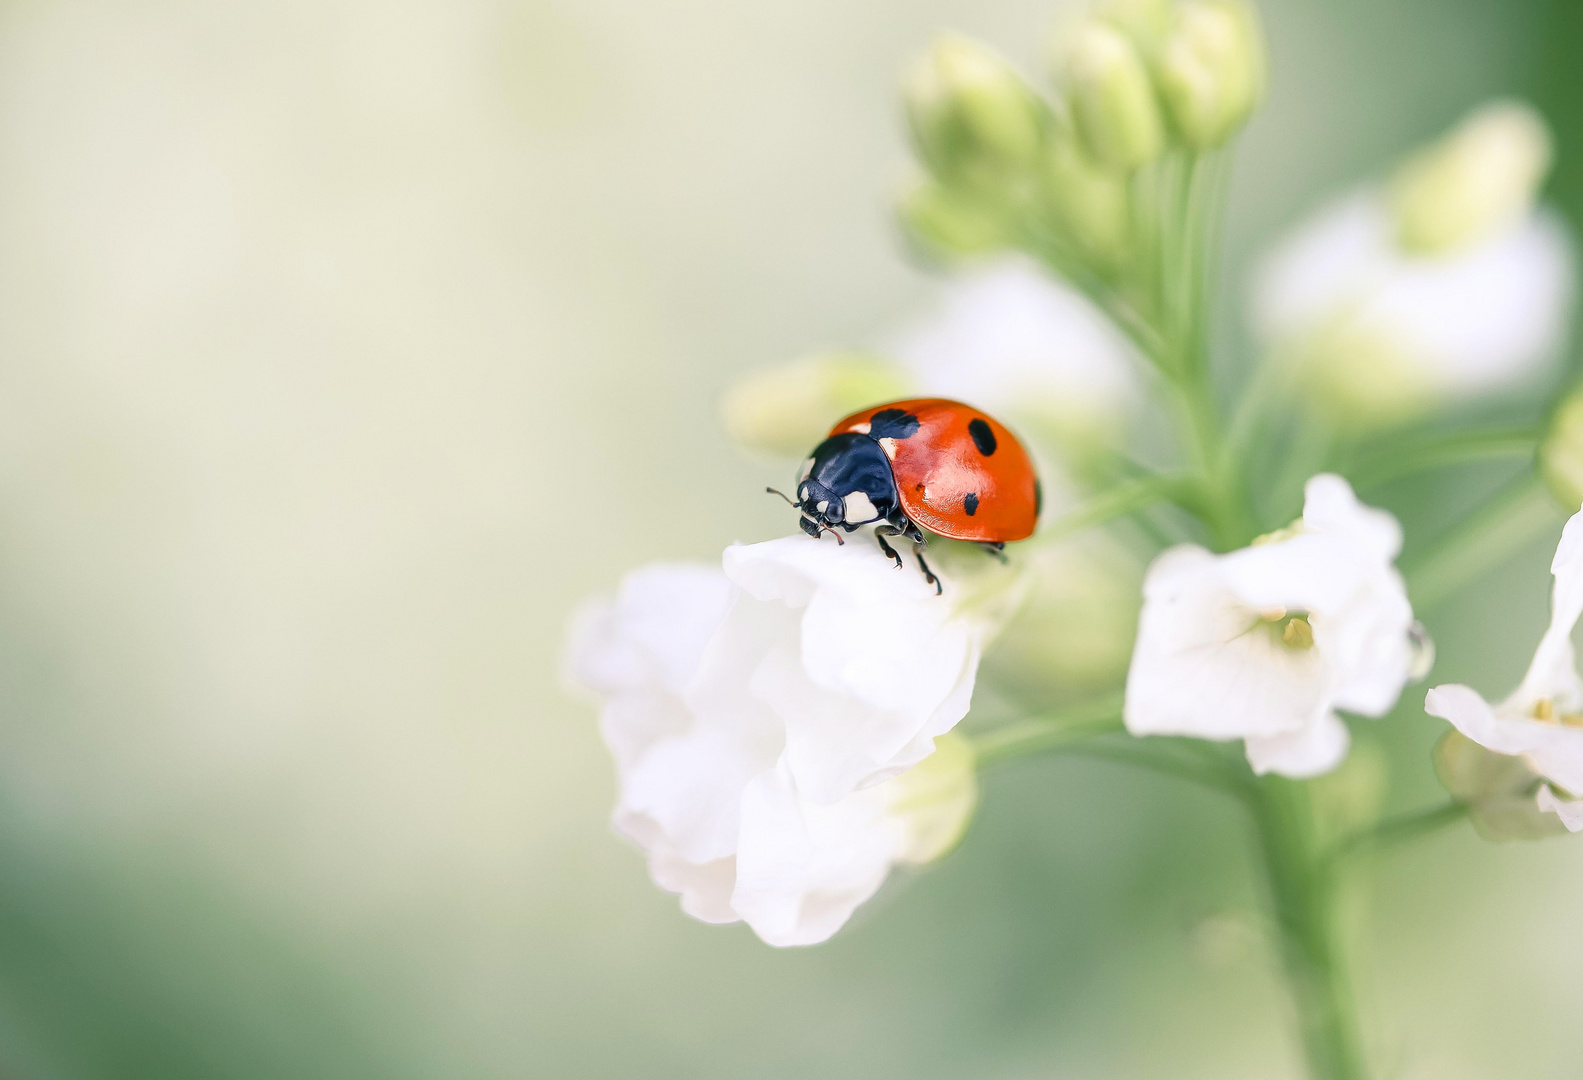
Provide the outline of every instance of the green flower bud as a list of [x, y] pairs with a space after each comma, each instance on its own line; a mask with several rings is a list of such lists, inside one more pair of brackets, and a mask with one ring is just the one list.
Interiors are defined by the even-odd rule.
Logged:
[[1141, 596], [1141, 570], [1126, 553], [1097, 539], [1076, 539], [1036, 547], [1027, 557], [1029, 584], [1026, 599], [1007, 627], [986, 652], [981, 671], [997, 686], [1031, 705], [1047, 705], [1051, 700], [1115, 686], [1124, 677], [1132, 651]]
[[1096, 165], [1084, 152], [1073, 135], [1066, 133], [1053, 137], [1045, 159], [1044, 176], [1046, 198], [1058, 229], [1088, 261], [1102, 270], [1113, 270], [1124, 258], [1129, 248], [1131, 213], [1128, 186], [1123, 175]]
[[1554, 496], [1568, 513], [1576, 513], [1583, 505], [1583, 389], [1574, 391], [1565, 398], [1552, 416], [1549, 428], [1538, 450], [1538, 466], [1541, 476]]
[[945, 34], [937, 37], [928, 54], [915, 63], [905, 82], [904, 95], [913, 138], [920, 157], [939, 178], [991, 185], [1035, 160], [1042, 146], [1047, 117], [1047, 107], [1010, 63], [984, 45], [957, 34]]
[[1314, 328], [1293, 356], [1312, 404], [1340, 428], [1353, 433], [1384, 430], [1421, 417], [1445, 399], [1442, 389], [1434, 380], [1431, 368], [1417, 361], [1404, 345], [1380, 328], [1357, 320], [1344, 310], [1327, 322]]
[[927, 180], [918, 184], [904, 194], [898, 205], [898, 215], [905, 230], [928, 254], [946, 258], [983, 254], [1011, 246], [1011, 236], [1003, 216], [971, 194]]
[[1077, 130], [1089, 154], [1098, 164], [1129, 171], [1155, 158], [1163, 150], [1164, 132], [1155, 92], [1142, 59], [1131, 40], [1110, 23], [1092, 18], [1076, 29], [1064, 45], [1061, 66]]
[[971, 743], [954, 732], [935, 737], [935, 752], [891, 782], [889, 812], [903, 822], [907, 834], [897, 856], [899, 861], [920, 864], [935, 861], [953, 849], [964, 835], [976, 807], [978, 792], [975, 755]]
[[1528, 104], [1506, 101], [1488, 104], [1473, 112], [1446, 136], [1407, 159], [1390, 181], [1390, 199], [1402, 248], [1417, 254], [1436, 255], [1477, 243], [1529, 210], [1553, 160], [1551, 138], [1542, 117]]
[[1093, 9], [1094, 15], [1122, 30], [1135, 44], [1144, 56], [1153, 56], [1167, 37], [1173, 22], [1174, 6], [1171, 0], [1102, 0]]
[[1161, 95], [1177, 131], [1190, 148], [1205, 150], [1221, 144], [1245, 122], [1262, 97], [1265, 77], [1265, 60], [1262, 36], [1252, 9], [1236, 0], [1192, 0], [1179, 6], [1171, 31], [1161, 48], [1156, 69]]
[[1453, 798], [1468, 804], [1470, 820], [1479, 834], [1487, 840], [1537, 839], [1566, 832], [1557, 814], [1543, 812], [1538, 807], [1535, 794], [1540, 778], [1520, 757], [1497, 754], [1482, 747], [1453, 729], [1436, 744], [1432, 756], [1437, 777]]
[[788, 458], [800, 458], [825, 437], [836, 420], [867, 405], [904, 396], [908, 389], [901, 371], [882, 359], [858, 353], [838, 352], [811, 356], [749, 375], [732, 386], [722, 397], [720, 412], [726, 431], [740, 445], [752, 451]]

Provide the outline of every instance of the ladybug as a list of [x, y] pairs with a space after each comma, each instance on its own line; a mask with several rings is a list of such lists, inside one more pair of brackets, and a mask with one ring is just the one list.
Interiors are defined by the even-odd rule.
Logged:
[[880, 549], [900, 567], [904, 562], [886, 539], [895, 535], [911, 541], [925, 580], [941, 592], [941, 584], [922, 556], [928, 533], [978, 543], [1002, 560], [1004, 544], [1031, 536], [1040, 511], [1041, 493], [1035, 469], [1024, 447], [1008, 429], [980, 410], [953, 400], [927, 397], [874, 406], [842, 419], [812, 452], [800, 471], [796, 500], [786, 500], [801, 513], [800, 528], [816, 539], [828, 531], [842, 542], [838, 529], [849, 533], [866, 524], [876, 523], [874, 534]]

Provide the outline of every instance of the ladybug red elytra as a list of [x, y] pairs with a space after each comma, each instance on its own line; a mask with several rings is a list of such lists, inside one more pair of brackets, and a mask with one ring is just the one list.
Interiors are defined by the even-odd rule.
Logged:
[[849, 532], [874, 522], [879, 547], [901, 567], [902, 559], [886, 540], [892, 535], [911, 540], [926, 580], [940, 591], [939, 581], [922, 557], [928, 533], [978, 543], [999, 557], [1005, 544], [1032, 535], [1040, 509], [1040, 487], [1031, 459], [1017, 438], [995, 419], [970, 406], [947, 399], [927, 397], [873, 406], [839, 421], [802, 466], [793, 506], [801, 512], [800, 527], [816, 539], [826, 530], [842, 540], [836, 529]]

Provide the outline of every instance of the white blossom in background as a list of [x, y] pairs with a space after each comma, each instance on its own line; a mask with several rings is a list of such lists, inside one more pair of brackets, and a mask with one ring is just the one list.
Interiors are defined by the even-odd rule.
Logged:
[[1520, 685], [1505, 699], [1493, 705], [1471, 688], [1458, 684], [1439, 685], [1428, 692], [1425, 708], [1429, 714], [1448, 720], [1466, 737], [1491, 752], [1520, 758], [1543, 783], [1539, 784], [1535, 802], [1540, 811], [1556, 814], [1569, 831], [1583, 831], [1583, 752], [1583, 685], [1577, 670], [1571, 633], [1583, 612], [1583, 513], [1569, 519], [1552, 563], [1554, 582], [1551, 622]]
[[1307, 481], [1303, 516], [1294, 525], [1237, 551], [1219, 556], [1195, 545], [1179, 545], [1158, 556], [1144, 582], [1144, 604], [1126, 687], [1123, 719], [1133, 735], [1186, 735], [1218, 740], [1242, 739], [1253, 770], [1300, 778], [1325, 773], [1344, 760], [1351, 738], [1336, 709], [1377, 717], [1390, 709], [1415, 669], [1414, 625], [1402, 578], [1392, 565], [1401, 545], [1400, 527], [1390, 514], [1362, 505], [1342, 477], [1322, 473]]
[[898, 358], [919, 392], [966, 401], [997, 414], [1030, 422], [1060, 436], [1063, 442], [1113, 438], [1140, 403], [1141, 391], [1135, 358], [1123, 335], [1083, 296], [1023, 260], [1011, 260], [964, 274], [943, 288], [937, 309], [900, 330], [881, 351]]
[[1531, 380], [1545, 372], [1561, 352], [1574, 288], [1573, 256], [1568, 231], [1558, 215], [1534, 206], [1534, 197], [1549, 164], [1549, 140], [1542, 121], [1528, 106], [1500, 102], [1475, 112], [1451, 134], [1404, 164], [1390, 184], [1366, 187], [1325, 208], [1276, 247], [1257, 277], [1253, 307], [1255, 330], [1269, 351], [1290, 365], [1337, 419], [1356, 426], [1388, 424], [1413, 417], [1429, 409]]
[[964, 828], [975, 798], [971, 753], [947, 733], [967, 712], [983, 640], [996, 623], [996, 586], [987, 593], [941, 571], [947, 590], [941, 597], [910, 567], [902, 573], [857, 533], [845, 546], [798, 537], [727, 549], [723, 571], [661, 564], [629, 574], [616, 599], [586, 608], [573, 630], [569, 658], [571, 679], [602, 698], [601, 730], [616, 762], [620, 791], [613, 824], [646, 850], [655, 883], [682, 896], [683, 910], [710, 923], [744, 920], [770, 945], [810, 944], [827, 939], [882, 883], [894, 862], [925, 862], [944, 852]]

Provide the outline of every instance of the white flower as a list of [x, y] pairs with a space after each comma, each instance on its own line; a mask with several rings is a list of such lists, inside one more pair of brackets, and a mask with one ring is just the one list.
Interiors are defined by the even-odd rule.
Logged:
[[1573, 287], [1572, 251], [1566, 228], [1556, 214], [1533, 208], [1532, 199], [1545, 168], [1543, 123], [1519, 106], [1504, 105], [1477, 112], [1442, 142], [1407, 162], [1390, 187], [1367, 187], [1331, 205], [1278, 246], [1259, 276], [1254, 303], [1255, 327], [1267, 346], [1292, 364], [1338, 417], [1357, 426], [1396, 422], [1433, 407], [1531, 380], [1557, 358], [1563, 340]]
[[1117, 430], [1139, 401], [1138, 373], [1129, 347], [1120, 332], [1082, 296], [1024, 261], [1012, 260], [962, 276], [945, 289], [938, 310], [899, 333], [886, 351], [909, 368], [921, 392], [967, 401], [996, 413], [1050, 427], [1073, 438], [1107, 437]]
[[1583, 789], [1583, 693], [1570, 636], [1583, 611], [1583, 516], [1582, 512], [1568, 520], [1552, 564], [1554, 583], [1551, 622], [1521, 683], [1505, 700], [1493, 705], [1469, 687], [1457, 684], [1439, 685], [1428, 692], [1425, 708], [1428, 713], [1448, 720], [1466, 737], [1495, 753], [1517, 757], [1547, 782], [1538, 788], [1537, 803], [1539, 810], [1556, 814], [1570, 831], [1583, 831]]
[[1192, 545], [1180, 545], [1159, 555], [1146, 576], [1140, 626], [1127, 681], [1123, 719], [1133, 735], [1176, 734], [1223, 740], [1242, 738], [1253, 770], [1295, 777], [1315, 776], [1336, 767], [1345, 757], [1351, 738], [1336, 709], [1377, 717], [1391, 708], [1413, 670], [1412, 615], [1401, 577], [1392, 565], [1401, 543], [1400, 528], [1390, 514], [1360, 504], [1343, 478], [1323, 473], [1308, 481], [1303, 517], [1290, 528], [1223, 556]]
[[955, 840], [973, 806], [972, 754], [941, 739], [966, 713], [988, 617], [968, 610], [976, 591], [944, 574], [947, 593], [939, 597], [911, 567], [899, 572], [875, 549], [796, 537], [726, 550], [724, 570], [658, 565], [628, 575], [616, 600], [592, 606], [576, 621], [569, 651], [571, 679], [602, 697], [601, 729], [616, 761], [620, 791], [614, 825], [646, 849], [655, 883], [682, 896], [683, 910], [710, 923], [744, 919], [771, 945], [809, 944], [827, 939], [880, 886], [893, 863], [933, 859]]

